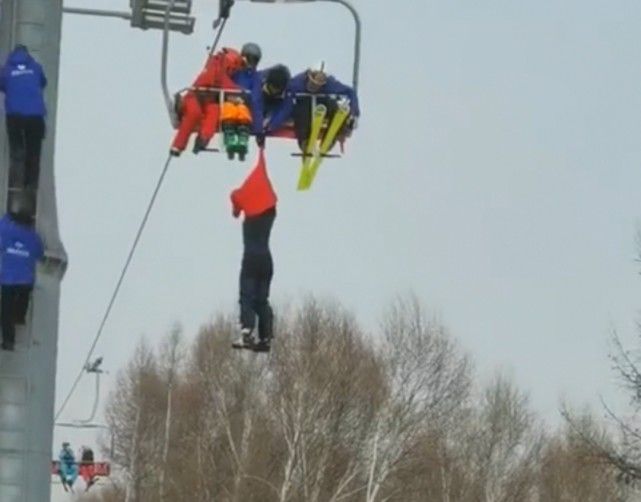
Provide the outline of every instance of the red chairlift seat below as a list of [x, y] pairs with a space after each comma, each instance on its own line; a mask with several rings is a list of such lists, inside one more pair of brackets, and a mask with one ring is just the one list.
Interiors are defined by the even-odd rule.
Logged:
[[[107, 477], [111, 475], [110, 462], [94, 462], [93, 464], [95, 476]], [[60, 462], [53, 459], [51, 466], [51, 475], [58, 475], [60, 470]], [[79, 461], [78, 466], [87, 465]]]

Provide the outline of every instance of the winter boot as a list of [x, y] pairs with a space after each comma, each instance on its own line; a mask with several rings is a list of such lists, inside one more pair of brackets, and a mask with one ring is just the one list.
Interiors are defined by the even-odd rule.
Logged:
[[252, 350], [255, 352], [269, 352], [271, 347], [271, 342], [269, 338], [262, 338], [256, 343], [252, 346]]
[[239, 333], [237, 338], [232, 343], [232, 347], [238, 349], [244, 349], [242, 348], [251, 349], [254, 345], [254, 341], [251, 330], [247, 328], [242, 328]]
[[[223, 124], [223, 140], [224, 146], [228, 154], [228, 158], [230, 153], [234, 154], [237, 150], [238, 140], [238, 136], [236, 128], [233, 124]], [[233, 158], [233, 154], [232, 156], [229, 158]]]
[[238, 140], [237, 149], [238, 157], [243, 162], [248, 151], [248, 147], [250, 136], [250, 129], [246, 126], [240, 126], [237, 128], [238, 134]]
[[206, 148], [206, 145], [203, 139], [199, 136], [197, 136], [194, 142], [193, 148], [193, 152], [194, 154], [198, 154], [198, 153]]

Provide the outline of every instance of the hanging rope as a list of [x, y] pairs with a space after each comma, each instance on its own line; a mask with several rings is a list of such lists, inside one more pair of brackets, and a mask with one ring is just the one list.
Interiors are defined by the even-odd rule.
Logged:
[[226, 24], [227, 20], [227, 18], [223, 18], [222, 22], [219, 27], [216, 34], [214, 41], [209, 51], [209, 56], [213, 55], [218, 44], [221, 36]]

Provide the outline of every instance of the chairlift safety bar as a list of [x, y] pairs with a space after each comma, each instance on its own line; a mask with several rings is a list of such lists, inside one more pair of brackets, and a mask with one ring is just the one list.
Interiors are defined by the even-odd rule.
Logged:
[[[197, 93], [205, 93], [218, 94], [222, 95], [222, 99], [224, 100], [224, 96], [229, 95], [236, 96], [247, 95], [251, 95], [250, 91], [243, 89], [234, 89], [218, 87], [196, 86], [184, 88], [177, 92], [181, 93], [187, 91], [193, 91]], [[329, 98], [334, 99], [347, 98], [347, 94], [335, 93], [319, 93], [297, 92], [290, 95], [296, 98], [302, 97], [321, 98]]]

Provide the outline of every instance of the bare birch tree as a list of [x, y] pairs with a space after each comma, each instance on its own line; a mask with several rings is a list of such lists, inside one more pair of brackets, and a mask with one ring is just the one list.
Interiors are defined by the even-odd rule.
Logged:
[[[483, 389], [473, 389], [471, 363], [442, 325], [429, 317], [414, 297], [399, 298], [385, 315], [380, 335], [365, 335], [352, 315], [335, 303], [311, 298], [277, 318], [276, 340], [269, 355], [229, 349], [235, 322], [224, 315], [202, 328], [187, 352], [171, 337], [155, 352], [142, 343], [121, 374], [106, 406], [107, 422], [116, 439], [112, 461], [116, 486], [104, 491], [105, 501], [125, 501], [124, 486], [129, 486], [129, 501], [252, 502], [421, 502], [427, 500], [454, 502], [576, 502], [587, 493], [581, 483], [604, 482], [595, 492], [605, 502], [623, 501], [612, 478], [612, 468], [599, 463], [579, 464], [579, 436], [555, 436], [547, 443], [525, 397], [508, 378], [499, 376]], [[565, 462], [574, 462], [565, 475], [561, 475]]]
[[469, 397], [470, 383], [470, 364], [468, 358], [460, 352], [457, 346], [447, 335], [443, 327], [428, 318], [414, 296], [398, 299], [389, 311], [383, 323], [383, 343], [380, 351], [384, 364], [389, 391], [386, 401], [380, 406], [371, 427], [367, 446], [363, 452], [366, 477], [365, 501], [372, 502], [390, 497], [395, 493], [382, 494], [384, 485], [393, 472], [412, 461], [420, 438], [429, 431], [447, 427], [453, 417]]

